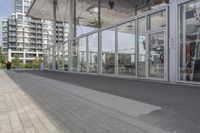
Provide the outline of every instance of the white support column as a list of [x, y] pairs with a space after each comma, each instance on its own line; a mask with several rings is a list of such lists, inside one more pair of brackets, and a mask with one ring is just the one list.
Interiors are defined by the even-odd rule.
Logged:
[[9, 47], [8, 52], [8, 61], [12, 62], [10, 61], [12, 61], [11, 54], [11, 49]]
[[176, 82], [176, 77], [178, 76], [177, 69], [178, 65], [177, 67], [179, 60], [178, 55], [177, 51], [178, 53], [178, 49], [177, 32], [178, 32], [177, 27], [177, 7], [176, 2], [178, 1], [174, 0], [170, 0], [169, 5], [169, 55], [168, 53], [169, 61], [169, 81], [172, 82]]
[[63, 69], [65, 69], [64, 65], [66, 64], [64, 63], [65, 59], [64, 48], [64, 44], [62, 44], [62, 71], [66, 71]]
[[101, 38], [101, 33], [99, 29], [98, 31], [98, 75], [102, 75], [102, 68], [103, 70], [102, 65], [102, 44], [101, 41], [102, 43]]
[[23, 53], [23, 64], [26, 64], [26, 50], [24, 48]]
[[115, 61], [114, 66], [115, 64], [114, 69], [115, 75], [118, 75], [118, 29], [116, 25], [115, 30]]
[[55, 47], [54, 46], [56, 46], [56, 12], [57, 0], [54, 0], [53, 5], [53, 45], [52, 51], [53, 49], [52, 54], [52, 70], [55, 70], [56, 69], [55, 62]]
[[37, 49], [36, 54], [36, 58], [39, 58], [39, 54]]
[[[135, 29], [136, 27], [135, 34], [136, 32], [135, 37], [135, 77], [138, 77], [138, 59], [139, 51], [137, 50], [139, 50], [138, 46], [139, 48], [138, 43], [139, 45], [138, 41], [139, 43], [138, 39], [139, 41], [138, 36], [138, 19], [136, 19], [135, 22]], [[137, 11], [137, 10], [136, 9], [136, 11]]]
[[69, 8], [70, 6], [69, 11], [69, 35], [68, 39], [69, 37], [68, 41], [69, 39], [68, 48], [68, 71], [70, 71], [71, 73], [72, 69], [72, 47], [74, 35], [74, 25], [73, 27], [74, 21], [74, 0], [69, 0]]
[[86, 73], [89, 73], [89, 44], [88, 35], [86, 38]]
[[98, 70], [98, 75], [102, 75], [102, 48], [101, 37], [101, 33], [99, 29], [101, 28], [101, 2], [102, 1], [98, 0], [98, 68], [97, 72]]

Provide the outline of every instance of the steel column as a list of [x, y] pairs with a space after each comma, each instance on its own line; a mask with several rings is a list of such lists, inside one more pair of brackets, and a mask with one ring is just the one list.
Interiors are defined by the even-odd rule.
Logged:
[[169, 59], [169, 81], [172, 82], [176, 82], [177, 72], [177, 70], [176, 72], [178, 63], [177, 50], [178, 46], [177, 39], [177, 6], [176, 2], [178, 1], [174, 0], [170, 0], [169, 7], [169, 18], [170, 16], [169, 21], [169, 57], [168, 55]]
[[75, 27], [74, 23], [74, 19], [75, 15], [74, 16], [75, 11], [74, 13], [75, 9], [75, 3], [74, 5], [75, 1], [74, 3], [75, 0], [69, 0], [69, 34], [68, 41], [69, 39], [68, 48], [68, 71], [70, 71], [71, 73], [72, 69], [72, 46], [74, 42], [74, 40], [73, 40], [75, 36], [74, 25]]
[[53, 3], [53, 40], [52, 55], [52, 70], [53, 70], [57, 69], [55, 67], [55, 62], [56, 64], [55, 59], [55, 47], [53, 46], [56, 46], [56, 12], [57, 0], [54, 0]]

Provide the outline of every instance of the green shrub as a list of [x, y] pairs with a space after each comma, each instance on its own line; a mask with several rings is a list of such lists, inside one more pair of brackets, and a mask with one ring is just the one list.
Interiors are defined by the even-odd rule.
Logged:
[[27, 69], [32, 69], [32, 64], [28, 63], [29, 64], [24, 64], [24, 68]]
[[20, 60], [18, 56], [16, 55], [14, 55], [14, 60], [13, 58], [11, 68], [14, 69], [20, 68]]
[[37, 59], [33, 60], [32, 65], [33, 69], [40, 69], [40, 65], [42, 62], [43, 61], [39, 58], [40, 59], [36, 58]]
[[0, 69], [5, 69], [5, 64], [4, 63], [0, 63]]

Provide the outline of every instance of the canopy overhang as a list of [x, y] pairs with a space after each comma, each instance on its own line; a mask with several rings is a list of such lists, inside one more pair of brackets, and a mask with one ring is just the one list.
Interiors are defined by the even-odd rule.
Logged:
[[[91, 27], [95, 27], [96, 29], [99, 22], [98, 21], [98, 0], [76, 0], [74, 7], [70, 7], [70, 0], [38, 0], [34, 0], [32, 4], [27, 13], [27, 16], [34, 18], [42, 19], [47, 20], [54, 20], [54, 12], [53, 7], [55, 3], [53, 1], [57, 1], [56, 8], [56, 21], [63, 22], [67, 22], [67, 24], [70, 20], [70, 12], [75, 12], [74, 16], [76, 19], [71, 18], [71, 19], [76, 20], [76, 24]], [[142, 5], [142, 1], [141, 0], [100, 0], [101, 5], [100, 6], [100, 21], [101, 27], [109, 26], [113, 24], [113, 23], [117, 23], [122, 21], [130, 17], [135, 15], [138, 5]], [[151, 5], [159, 4], [163, 2], [166, 2], [168, 0], [148, 0], [153, 4]], [[111, 7], [109, 1], [113, 1], [113, 5], [111, 9]], [[149, 4], [145, 6], [150, 6], [150, 4]], [[74, 8], [74, 11], [70, 11], [73, 10]]]
[[[54, 20], [53, 14], [53, 10], [54, 0], [34, 0], [28, 11], [26, 15], [33, 18], [48, 20]], [[56, 20], [60, 22], [67, 22], [68, 18], [66, 17], [70, 16], [68, 14], [69, 0], [57, 0], [56, 13]]]
[[[109, 25], [113, 22], [118, 22], [124, 19], [134, 15], [135, 5], [135, 0], [116, 0], [113, 6], [113, 9], [111, 9], [110, 5], [108, 0], [101, 0], [101, 22], [102, 26], [105, 26]], [[95, 27], [97, 25], [98, 17], [98, 0], [76, 0], [76, 7], [72, 7], [76, 9], [75, 11], [75, 15], [76, 19], [78, 25], [83, 25], [91, 27]], [[47, 20], [54, 20], [53, 14], [53, 10], [54, 0], [34, 0], [32, 4], [27, 13], [27, 16], [34, 18], [42, 19]], [[60, 22], [69, 22], [70, 17], [69, 19], [70, 13], [69, 15], [70, 0], [55, 0], [57, 1], [56, 12], [56, 20]]]

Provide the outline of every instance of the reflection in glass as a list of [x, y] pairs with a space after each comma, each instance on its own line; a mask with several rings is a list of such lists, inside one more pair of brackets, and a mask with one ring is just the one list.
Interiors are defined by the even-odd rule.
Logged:
[[154, 29], [166, 27], [166, 10], [162, 10], [164, 11], [160, 11], [156, 13], [152, 14], [148, 16], [148, 30], [154, 30]]
[[195, 1], [188, 2], [180, 5], [179, 7], [179, 11], [180, 15], [179, 18], [180, 32], [179, 30], [180, 39], [179, 43], [180, 49], [180, 53], [179, 51], [180, 56], [179, 69], [179, 79], [185, 81], [196, 81], [200, 82], [200, 24], [199, 20], [200, 10], [200, 1], [198, 0], [193, 0]]
[[101, 32], [102, 39], [101, 43], [102, 41], [102, 72], [108, 74], [114, 74], [115, 70], [115, 33], [114, 29], [108, 29], [110, 30], [105, 30]]
[[101, 0], [101, 22], [102, 20], [101, 25], [103, 27], [109, 26], [115, 23], [119, 23], [120, 22], [135, 15], [135, 11], [136, 1], [134, 0], [122, 0], [124, 1], [116, 0]]
[[89, 35], [88, 38], [88, 45], [89, 49], [88, 53], [89, 51], [88, 56], [89, 56], [88, 58], [88, 62], [89, 72], [92, 73], [97, 73], [98, 63], [98, 35], [96, 32], [95, 34]]
[[64, 66], [64, 71], [68, 71], [68, 42], [64, 44], [63, 47], [63, 53], [64, 59], [63, 57], [64, 64], [63, 62]]
[[119, 26], [118, 29], [118, 74], [121, 75], [135, 75], [135, 56], [135, 21], [133, 21]]
[[[127, 19], [133, 16], [138, 15], [145, 12], [149, 10], [153, 10], [157, 8], [159, 8], [163, 6], [167, 6], [168, 0], [100, 0], [100, 14], [101, 18], [100, 27], [105, 27], [110, 26], [115, 23], [118, 23]], [[98, 22], [99, 4], [98, 0], [76, 0], [76, 16], [77, 28], [78, 34], [81, 33], [85, 33], [89, 30], [93, 30], [98, 27]], [[163, 16], [166, 15], [164, 12]], [[159, 16], [162, 16], [162, 12], [161, 15]], [[65, 15], [68, 16], [68, 14]]]
[[145, 18], [140, 18], [138, 21], [138, 71], [137, 73], [138, 77], [145, 77], [145, 63], [146, 47], [146, 36], [145, 32], [146, 28], [145, 29], [146, 23], [145, 25], [146, 21]]
[[62, 46], [57, 46], [55, 47], [56, 51], [56, 70], [63, 70], [63, 59], [62, 56], [63, 58], [62, 51]]
[[45, 49], [47, 50], [44, 50], [43, 60], [44, 64], [44, 68], [47, 69], [49, 69], [49, 49]]
[[159, 9], [159, 8], [168, 6], [170, 0], [136, 0], [137, 2], [136, 1], [137, 5], [137, 10], [136, 8], [137, 15], [143, 14], [148, 11], [153, 10]]
[[52, 69], [53, 60], [52, 55], [53, 57], [53, 50], [52, 46], [49, 50], [49, 69], [52, 70], [53, 68]]
[[158, 32], [160, 33], [155, 33], [148, 36], [149, 52], [149, 77], [162, 78], [164, 78], [164, 32]]
[[78, 41], [74, 40], [72, 42], [72, 57], [71, 55], [72, 59], [72, 71], [78, 71], [78, 47], [77, 42]]
[[82, 72], [86, 72], [87, 71], [86, 62], [86, 37], [82, 37], [84, 38], [80, 38], [79, 41], [79, 45], [78, 49], [79, 53], [79, 71]]

